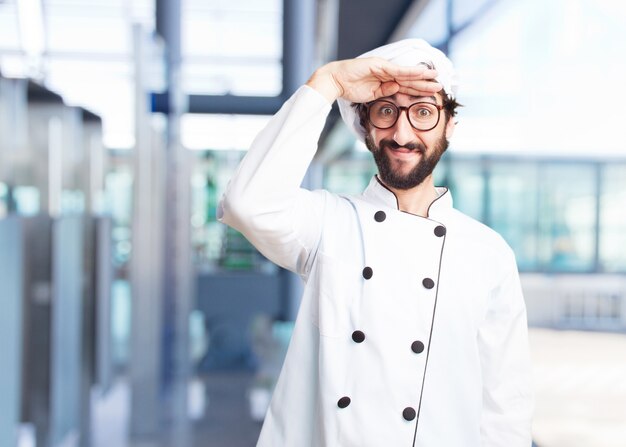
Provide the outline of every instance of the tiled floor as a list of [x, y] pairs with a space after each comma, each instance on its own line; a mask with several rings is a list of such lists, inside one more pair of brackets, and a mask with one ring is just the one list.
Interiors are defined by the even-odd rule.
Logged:
[[[626, 447], [626, 334], [550, 330], [533, 328], [529, 331], [533, 364], [536, 406], [534, 422], [534, 437], [538, 447]], [[247, 374], [215, 374], [207, 379], [207, 392], [210, 398], [210, 403], [203, 422], [197, 425], [196, 441], [194, 446], [254, 447], [260, 426], [249, 419], [245, 395], [250, 379]]]
[[[619, 334], [533, 329], [529, 332], [533, 359], [536, 406], [534, 422], [534, 437], [538, 447], [625, 447], [626, 441], [626, 334]], [[204, 378], [206, 389], [206, 407], [203, 417], [194, 422], [191, 447], [255, 447], [261, 425], [251, 419], [247, 399], [247, 393], [253, 374], [246, 372], [220, 372]], [[128, 389], [124, 382], [120, 382], [105, 405], [99, 405], [99, 422], [94, 425], [95, 447], [181, 447], [175, 443], [142, 443], [126, 441]]]
[[211, 374], [205, 381], [208, 400], [208, 405], [203, 419], [194, 425], [194, 447], [255, 447], [261, 428], [261, 424], [251, 419], [248, 406], [247, 391], [252, 379], [252, 374], [244, 372], [224, 372]]
[[[261, 424], [252, 420], [248, 408], [247, 391], [252, 379], [252, 372], [219, 372], [204, 378], [206, 403], [203, 417], [191, 424], [191, 441], [184, 447], [254, 447], [260, 432]], [[170, 441], [171, 434], [163, 435], [163, 439], [128, 439], [130, 391], [126, 380], [119, 380], [104, 399], [95, 399], [92, 415], [92, 437], [95, 447], [181, 447], [182, 443], [177, 440]]]
[[534, 329], [529, 332], [534, 368], [535, 396], [534, 437], [539, 447], [626, 447], [626, 334], [620, 334]]

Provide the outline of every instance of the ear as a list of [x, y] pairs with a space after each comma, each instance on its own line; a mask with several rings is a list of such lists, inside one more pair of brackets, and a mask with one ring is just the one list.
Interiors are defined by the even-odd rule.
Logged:
[[455, 129], [456, 123], [455, 118], [454, 116], [450, 116], [446, 125], [445, 133], [447, 141], [448, 140], [449, 141], [453, 135]]

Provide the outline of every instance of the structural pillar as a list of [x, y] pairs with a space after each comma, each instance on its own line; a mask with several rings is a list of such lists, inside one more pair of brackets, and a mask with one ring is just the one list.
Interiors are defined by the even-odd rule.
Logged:
[[168, 103], [166, 153], [164, 219], [167, 230], [162, 234], [165, 253], [162, 273], [164, 293], [163, 344], [163, 389], [166, 407], [169, 411], [168, 418], [172, 423], [170, 432], [172, 445], [184, 447], [190, 444], [190, 427], [187, 408], [187, 391], [192, 372], [189, 348], [189, 318], [194, 302], [193, 283], [194, 273], [191, 258], [191, 230], [190, 226], [191, 206], [191, 158], [189, 152], [181, 145], [180, 122], [182, 114], [188, 112], [187, 97], [182, 90], [181, 73], [181, 25], [182, 13], [180, 1], [156, 0], [157, 33], [162, 37], [165, 44], [166, 64], [166, 80]]
[[[315, 43], [317, 8], [316, 0], [283, 0], [283, 89], [281, 97], [287, 98], [309, 79], [314, 69], [313, 63], [316, 59], [316, 48]], [[283, 310], [283, 318], [293, 320], [296, 316], [303, 289], [302, 281], [297, 275], [284, 270], [281, 275], [283, 296], [281, 306]], [[316, 189], [323, 186], [314, 180], [320, 177], [312, 174], [316, 168], [314, 163], [309, 169], [302, 186], [308, 189]]]

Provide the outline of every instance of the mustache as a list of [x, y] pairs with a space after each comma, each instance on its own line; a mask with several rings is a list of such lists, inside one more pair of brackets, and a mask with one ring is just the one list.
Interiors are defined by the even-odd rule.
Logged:
[[383, 139], [379, 142], [379, 146], [381, 149], [386, 147], [390, 149], [396, 149], [403, 148], [420, 152], [425, 152], [426, 148], [423, 144], [415, 142], [402, 145], [400, 145], [395, 141], [391, 139]]

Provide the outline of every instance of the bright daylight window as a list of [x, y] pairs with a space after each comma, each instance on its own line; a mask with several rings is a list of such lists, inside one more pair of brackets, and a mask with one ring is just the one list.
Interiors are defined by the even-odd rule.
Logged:
[[183, 59], [182, 74], [183, 90], [188, 93], [220, 95], [225, 94], [260, 96], [276, 96], [282, 91], [282, 0], [183, 0], [182, 52]]
[[[92, 0], [79, 2], [70, 0], [46, 0], [41, 13], [43, 26], [30, 26], [20, 30], [18, 16], [19, 8], [36, 2], [17, 0], [5, 0], [0, 6], [0, 66], [5, 76], [38, 76], [49, 89], [61, 95], [68, 105], [78, 105], [90, 110], [103, 118], [104, 146], [116, 148], [130, 148], [134, 143], [132, 25], [138, 21], [150, 32], [154, 27], [154, 0], [134, 0], [130, 2], [122, 0]], [[33, 67], [33, 62], [25, 52], [24, 44], [38, 37], [29, 37], [30, 29], [43, 29], [43, 55], [38, 67]]]

